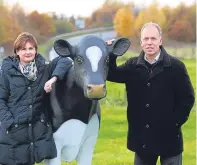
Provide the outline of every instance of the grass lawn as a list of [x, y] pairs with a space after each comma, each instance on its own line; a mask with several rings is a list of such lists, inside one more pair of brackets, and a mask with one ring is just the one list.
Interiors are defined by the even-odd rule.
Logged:
[[[128, 150], [127, 151], [126, 145], [127, 127], [126, 114], [125, 107], [113, 107], [102, 105], [102, 113], [101, 126], [99, 134], [93, 157], [93, 160], [92, 165], [132, 165], [133, 163], [133, 158], [134, 154]], [[196, 114], [193, 110], [187, 123], [183, 126], [184, 142], [184, 146], [185, 150], [183, 156], [183, 165], [196, 165], [196, 131], [195, 133], [196, 127]], [[64, 165], [76, 165], [75, 161], [71, 163], [61, 163]]]
[[[125, 96], [124, 85], [115, 83], [107, 82], [107, 86], [108, 94], [106, 98], [101, 101], [102, 112], [101, 125], [99, 135], [95, 149], [93, 157], [93, 161], [92, 165], [133, 165], [133, 158], [134, 154], [128, 150], [127, 151], [126, 145], [127, 131], [126, 108], [126, 100]], [[196, 165], [196, 110], [195, 112], [196, 106], [194, 106], [189, 119], [183, 127], [184, 142], [183, 165]], [[196, 90], [196, 60], [182, 60], [186, 65], [188, 71], [194, 88]], [[76, 165], [75, 161], [71, 163], [61, 163], [64, 165]], [[118, 61], [121, 62], [121, 59]]]
[[[109, 107], [103, 106], [102, 109], [103, 109], [102, 114], [102, 121], [99, 138], [98, 139], [95, 150], [95, 153], [93, 157], [93, 165], [132, 165], [133, 163], [133, 158], [134, 154], [128, 150], [126, 148], [127, 125], [125, 107]], [[195, 133], [196, 127], [196, 114], [193, 110], [188, 121], [183, 127], [184, 140], [185, 140], [184, 146], [185, 150], [183, 156], [183, 161], [184, 165], [196, 165], [196, 131]]]

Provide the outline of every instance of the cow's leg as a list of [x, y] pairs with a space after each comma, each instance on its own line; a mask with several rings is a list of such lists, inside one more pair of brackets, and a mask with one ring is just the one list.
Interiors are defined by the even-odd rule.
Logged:
[[58, 156], [53, 159], [45, 159], [44, 161], [44, 165], [61, 165], [61, 150], [62, 148], [60, 144], [58, 144], [57, 140], [56, 143], [57, 155]]
[[78, 155], [76, 161], [77, 159], [77, 165], [91, 165], [93, 155], [95, 144], [96, 144], [97, 136], [92, 136], [88, 138], [87, 138], [85, 142], [84, 141], [83, 145], [80, 149], [80, 151]]
[[61, 159], [67, 162], [69, 162], [73, 161], [77, 157], [81, 142], [82, 142], [87, 125], [79, 120], [73, 119], [71, 119], [62, 124], [60, 128], [58, 129], [58, 133], [57, 133], [60, 140], [57, 139], [57, 140], [62, 142], [61, 145], [62, 143]]
[[99, 128], [99, 120], [97, 114], [94, 114], [88, 124], [87, 127], [85, 134], [83, 144], [82, 142], [81, 147], [77, 157], [77, 165], [91, 165], [93, 153], [95, 145], [97, 140]]

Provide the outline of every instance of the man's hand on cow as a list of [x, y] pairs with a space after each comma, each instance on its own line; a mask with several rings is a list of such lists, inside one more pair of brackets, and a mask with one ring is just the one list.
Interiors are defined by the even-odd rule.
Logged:
[[57, 78], [55, 75], [54, 77], [53, 77], [45, 83], [44, 90], [47, 92], [45, 93], [50, 93], [52, 90], [52, 84], [56, 82]]
[[109, 40], [105, 41], [105, 42], [108, 46], [112, 45], [112, 44], [115, 39], [113, 39]]

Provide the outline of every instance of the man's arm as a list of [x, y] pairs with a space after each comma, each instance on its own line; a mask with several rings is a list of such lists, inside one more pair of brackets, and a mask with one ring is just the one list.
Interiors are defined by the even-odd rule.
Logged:
[[177, 71], [175, 80], [176, 80], [174, 85], [175, 89], [175, 101], [176, 99], [175, 106], [175, 113], [176, 125], [179, 127], [185, 123], [188, 120], [190, 112], [193, 106], [195, 99], [194, 95], [194, 91], [188, 74], [185, 66], [182, 62], [181, 64], [181, 67], [177, 69]]
[[129, 66], [129, 62], [130, 60], [127, 61], [123, 64], [119, 66], [117, 66], [116, 62], [116, 58], [118, 57], [111, 55], [110, 58], [109, 66], [109, 70], [107, 78], [108, 82], [109, 81], [120, 83], [126, 83], [129, 77], [130, 69], [128, 69], [132, 66]]

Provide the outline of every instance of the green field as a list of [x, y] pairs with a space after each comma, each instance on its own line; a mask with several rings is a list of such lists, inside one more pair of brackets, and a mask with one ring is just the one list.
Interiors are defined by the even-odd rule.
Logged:
[[[101, 101], [102, 112], [101, 125], [99, 135], [95, 149], [93, 157], [93, 161], [92, 165], [133, 165], [133, 158], [134, 154], [128, 150], [127, 151], [126, 144], [127, 131], [126, 110], [126, 100], [124, 88], [124, 85], [115, 83], [107, 82], [107, 87], [108, 93], [106, 98]], [[189, 119], [187, 123], [183, 126], [184, 142], [183, 165], [196, 165], [196, 111], [195, 113], [196, 106], [194, 106]], [[196, 62], [193, 58], [193, 60], [183, 60], [188, 70], [194, 88], [196, 91]], [[64, 165], [76, 165], [75, 161], [71, 163], [61, 163]], [[120, 63], [125, 60], [125, 57], [123, 57], [119, 60], [119, 64]], [[130, 56], [132, 54], [127, 54], [126, 57]]]

